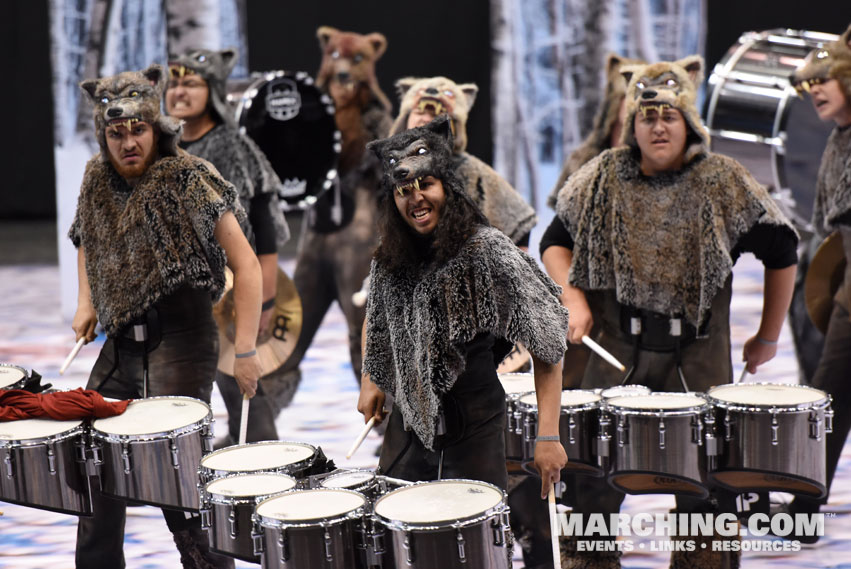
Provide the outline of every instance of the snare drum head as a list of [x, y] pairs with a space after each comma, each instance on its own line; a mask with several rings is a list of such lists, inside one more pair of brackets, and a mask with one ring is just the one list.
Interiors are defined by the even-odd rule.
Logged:
[[15, 384], [28, 376], [27, 372], [22, 368], [8, 364], [0, 364], [0, 389], [6, 388]]
[[534, 375], [530, 373], [503, 373], [498, 375], [501, 384], [507, 396], [508, 395], [530, 392], [535, 390]]
[[790, 384], [769, 384], [761, 383], [755, 384], [742, 383], [717, 386], [710, 389], [707, 394], [710, 398], [723, 404], [742, 405], [753, 407], [792, 407], [800, 405], [808, 405], [826, 402], [829, 396], [823, 391], [806, 386]]
[[362, 495], [348, 490], [336, 489], [314, 489], [310, 490], [299, 490], [265, 500], [256, 507], [257, 516], [269, 519], [294, 522], [334, 518], [340, 517], [365, 505], [367, 499]]
[[499, 505], [504, 499], [503, 492], [494, 486], [483, 482], [463, 480], [442, 480], [440, 481], [419, 483], [392, 491], [379, 499], [375, 505], [375, 513], [383, 518], [396, 522], [415, 524], [461, 520], [477, 517]]
[[607, 388], [602, 391], [601, 394], [603, 398], [608, 399], [621, 396], [644, 395], [651, 393], [651, 389], [647, 386], [634, 384], [628, 384], [626, 385], [620, 385]]
[[645, 395], [622, 396], [609, 399], [607, 403], [611, 406], [625, 409], [644, 410], [671, 410], [688, 409], [706, 405], [706, 400], [702, 397], [698, 395], [682, 393], [669, 393], [659, 392]]
[[206, 492], [212, 495], [239, 497], [251, 497], [275, 494], [291, 490], [296, 486], [296, 480], [289, 476], [282, 474], [266, 473], [258, 474], [234, 475], [214, 480], [206, 485]]
[[83, 421], [77, 420], [56, 421], [56, 420], [35, 418], [33, 419], [26, 419], [0, 422], [0, 440], [5, 441], [21, 441], [42, 439], [55, 436], [75, 428], [81, 425]]
[[92, 424], [93, 429], [108, 434], [130, 436], [167, 432], [191, 426], [202, 421], [211, 414], [209, 406], [203, 401], [187, 397], [172, 397], [171, 396], [132, 400], [124, 413], [117, 416], [95, 420]]
[[331, 475], [321, 481], [320, 485], [325, 488], [356, 488], [375, 479], [375, 473], [372, 471], [352, 471], [348, 472], [344, 472]]
[[246, 472], [270, 470], [282, 468], [307, 460], [315, 454], [316, 448], [309, 444], [283, 441], [265, 441], [267, 442], [252, 443], [224, 448], [210, 454], [201, 459], [201, 466], [214, 471]]

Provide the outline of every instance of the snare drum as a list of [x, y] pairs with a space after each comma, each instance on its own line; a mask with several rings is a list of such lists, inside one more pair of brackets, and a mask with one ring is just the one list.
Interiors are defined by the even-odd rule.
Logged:
[[267, 499], [257, 505], [253, 519], [258, 529], [254, 552], [261, 554], [261, 568], [266, 569], [362, 569], [366, 566], [364, 557], [367, 539], [364, 522], [366, 498], [357, 492], [340, 489], [310, 489], [295, 491]]
[[213, 550], [251, 562], [260, 563], [260, 557], [254, 553], [252, 534], [252, 515], [257, 504], [270, 497], [293, 489], [296, 485], [296, 480], [290, 476], [274, 473], [261, 473], [259, 474], [236, 474], [214, 480], [205, 485], [201, 498], [201, 519], [202, 529], [208, 529], [210, 546]]
[[28, 374], [26, 370], [20, 367], [9, 364], [0, 364], [0, 390], [22, 389], [28, 378]]
[[[595, 446], [602, 396], [591, 390], [564, 390], [561, 394], [561, 407], [559, 425], [560, 440], [568, 456], [568, 461], [565, 471], [573, 473], [602, 477], [604, 473], [598, 463]], [[524, 462], [527, 471], [534, 458], [537, 430], [537, 402], [535, 392], [520, 396], [517, 405], [523, 418], [524, 446]]]
[[[494, 569], [508, 569], [512, 554], [511, 539], [505, 493], [497, 487], [480, 481], [464, 480], [441, 480], [433, 482], [420, 482], [388, 493], [376, 502], [374, 517], [376, 532], [373, 538], [376, 550], [396, 560], [395, 566], [417, 569], [461, 569], [470, 567]], [[394, 567], [386, 561], [384, 567]]]
[[238, 473], [255, 473], [266, 472], [287, 474], [300, 481], [305, 478], [319, 455], [317, 448], [306, 443], [283, 441], [263, 441], [227, 447], [218, 450], [201, 459], [198, 474], [201, 484], [205, 484], [215, 479]]
[[85, 473], [85, 428], [80, 420], [59, 421], [46, 419], [25, 419], [0, 423], [0, 500], [57, 512], [78, 515], [92, 515], [89, 480]]
[[647, 395], [651, 393], [651, 389], [645, 385], [633, 384], [624, 384], [610, 387], [599, 391], [603, 399], [610, 399], [616, 397], [636, 395]]
[[615, 428], [614, 442], [610, 445], [611, 466], [607, 481], [617, 489], [630, 494], [662, 493], [679, 494], [704, 498], [708, 496], [706, 480], [706, 455], [703, 445], [703, 416], [710, 408], [703, 395], [692, 393], [659, 393], [618, 397], [606, 400], [601, 414], [599, 439], [603, 448], [612, 439], [611, 426]]
[[505, 392], [506, 404], [506, 425], [505, 442], [507, 459], [519, 461], [523, 459], [524, 447], [522, 415], [516, 405], [520, 396], [524, 394], [535, 390], [534, 375], [530, 373], [498, 373], [499, 380]]
[[212, 414], [208, 405], [198, 399], [176, 396], [162, 396], [132, 401], [122, 415], [96, 420], [92, 423], [92, 448], [95, 464], [100, 467], [102, 493], [141, 503], [187, 510], [196, 510], [200, 507], [197, 485], [197, 471], [202, 455], [212, 449]]
[[823, 391], [808, 386], [798, 385], [759, 383], [726, 384], [712, 388], [706, 393], [714, 411], [707, 419], [707, 452], [709, 456], [709, 476], [711, 480], [734, 491], [779, 491], [800, 494], [819, 498], [826, 495], [826, 447], [825, 434], [832, 431], [833, 412], [830, 407], [831, 397]]

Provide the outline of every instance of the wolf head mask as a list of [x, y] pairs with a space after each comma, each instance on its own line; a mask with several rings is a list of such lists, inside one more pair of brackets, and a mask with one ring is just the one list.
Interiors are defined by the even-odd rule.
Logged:
[[445, 77], [438, 77], [420, 79], [411, 77], [399, 79], [395, 84], [401, 100], [399, 114], [391, 129], [391, 134], [398, 134], [406, 129], [409, 116], [413, 110], [417, 108], [430, 111], [436, 116], [447, 113], [452, 120], [454, 136], [454, 150], [458, 153], [463, 152], [467, 146], [466, 123], [479, 88], [473, 83], [459, 84]]
[[836, 79], [839, 83], [847, 101], [851, 104], [851, 24], [839, 38], [839, 39], [813, 51], [808, 55], [803, 66], [794, 72], [792, 79], [792, 83], [798, 91], [809, 91], [810, 86], [814, 83], [829, 79]]
[[227, 103], [226, 82], [238, 59], [238, 53], [236, 49], [231, 48], [218, 51], [201, 49], [189, 51], [169, 61], [169, 72], [172, 77], [182, 77], [188, 74], [196, 74], [207, 82], [209, 89], [209, 105], [214, 114], [223, 122], [231, 126], [235, 125], [234, 115]]
[[105, 128], [111, 124], [125, 124], [130, 128], [134, 122], [143, 121], [159, 130], [159, 152], [161, 156], [176, 155], [181, 129], [180, 121], [161, 114], [160, 109], [165, 78], [164, 69], [159, 65], [152, 65], [142, 71], [128, 71], [113, 76], [83, 81], [80, 85], [82, 89], [90, 98], [94, 105], [95, 133], [101, 148], [101, 159], [108, 161], [108, 150], [105, 137]]
[[637, 147], [634, 126], [635, 116], [642, 107], [653, 106], [669, 106], [675, 108], [681, 112], [692, 134], [688, 139], [685, 155], [685, 163], [709, 149], [710, 136], [702, 123], [696, 105], [697, 89], [703, 78], [704, 61], [700, 56], [693, 55], [674, 62], [663, 62], [634, 66], [624, 66], [621, 71], [627, 81], [626, 102], [626, 110], [627, 116], [624, 124], [622, 142], [632, 147]]

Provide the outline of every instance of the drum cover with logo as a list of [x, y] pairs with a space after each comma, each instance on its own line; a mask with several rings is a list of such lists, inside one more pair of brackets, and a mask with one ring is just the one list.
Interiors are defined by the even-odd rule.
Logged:
[[279, 196], [288, 209], [309, 207], [324, 190], [330, 188], [335, 178], [341, 138], [336, 126], [333, 101], [316, 87], [312, 77], [304, 72], [271, 71], [264, 73], [254, 73], [250, 79], [230, 81], [228, 85], [228, 101], [234, 106], [236, 119], [240, 127], [261, 149], [269, 160], [282, 182]]

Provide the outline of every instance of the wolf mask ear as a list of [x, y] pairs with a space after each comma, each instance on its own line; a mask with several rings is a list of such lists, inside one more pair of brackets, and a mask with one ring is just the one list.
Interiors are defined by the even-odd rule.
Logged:
[[472, 108], [476, 98], [478, 92], [478, 88], [476, 84], [472, 83], [468, 83], [466, 84], [458, 85], [459, 88], [465, 96], [467, 100], [467, 105], [468, 109]]
[[323, 51], [332, 38], [340, 33], [338, 29], [328, 26], [320, 26], [317, 30], [316, 35], [319, 40], [320, 46]]
[[609, 53], [606, 60], [606, 64], [607, 76], [609, 76], [614, 71], [622, 64], [623, 60], [620, 55], [613, 53]]
[[166, 76], [163, 67], [158, 64], [153, 64], [141, 72], [144, 77], [150, 81], [151, 85], [158, 89], [162, 92], [166, 81]]
[[92, 102], [96, 102], [95, 99], [95, 93], [97, 89], [98, 80], [94, 79], [89, 79], [80, 83], [80, 87], [83, 91], [87, 93]]
[[631, 79], [635, 72], [635, 69], [630, 67], [625, 67], [621, 69], [621, 74], [624, 78], [627, 84], [629, 84]]
[[229, 76], [237, 62], [238, 58], [238, 50], [234, 48], [227, 48], [219, 52], [222, 60], [223, 72], [224, 70], [223, 77]]
[[376, 32], [367, 35], [366, 38], [372, 46], [375, 51], [374, 61], [376, 61], [382, 56], [385, 51], [387, 46], [387, 42], [386, 38], [383, 34]]
[[371, 151], [377, 156], [380, 161], [383, 159], [384, 149], [386, 145], [386, 139], [380, 139], [369, 142], [366, 146], [366, 149]]
[[397, 80], [394, 85], [396, 89], [398, 97], [401, 101], [404, 97], [414, 84], [416, 84], [420, 79], [413, 77], [405, 77]]
[[674, 63], [682, 67], [688, 74], [695, 86], [699, 86], [703, 79], [704, 62], [702, 57], [698, 55], [691, 55], [679, 60]]
[[423, 127], [436, 134], [446, 139], [450, 146], [451, 147], [453, 143], [453, 137], [452, 133], [451, 120], [448, 115], [441, 115]]

